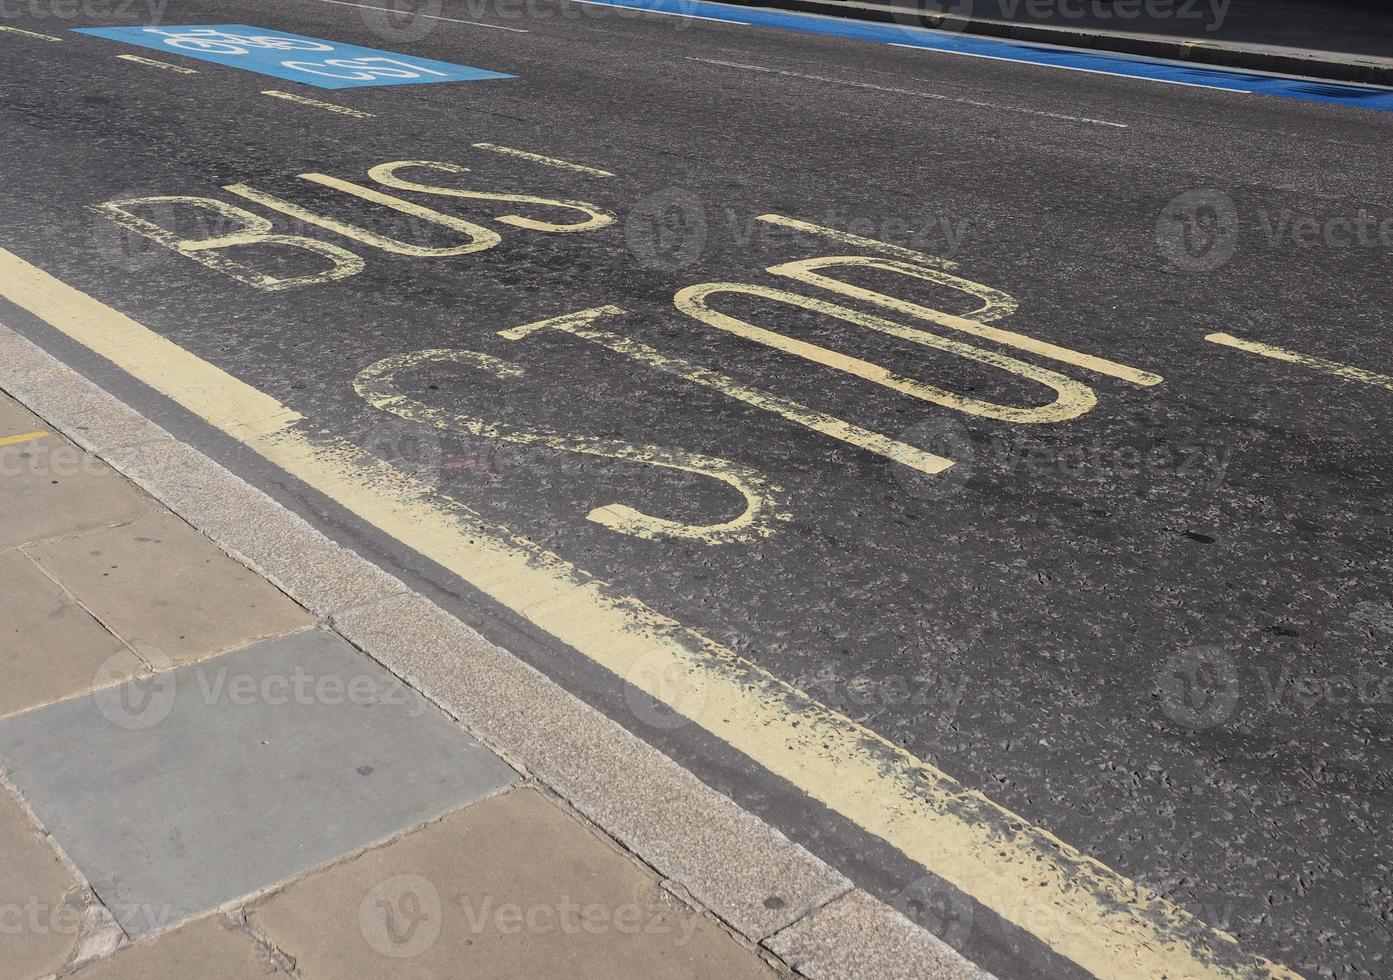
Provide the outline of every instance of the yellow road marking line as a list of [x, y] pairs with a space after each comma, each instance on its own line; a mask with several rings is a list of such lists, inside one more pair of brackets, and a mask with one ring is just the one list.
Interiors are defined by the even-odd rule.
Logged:
[[33, 441], [50, 434], [46, 431], [36, 431], [27, 433], [18, 434], [5, 437], [0, 437], [0, 447], [13, 445]]
[[1246, 340], [1224, 333], [1213, 333], [1203, 338], [1208, 341], [1274, 359], [1302, 365], [1334, 376], [1377, 386], [1393, 391], [1393, 377], [1312, 355], [1305, 354], [1254, 341]]
[[131, 54], [124, 54], [116, 56], [120, 59], [177, 73], [190, 75], [200, 73], [194, 69], [157, 60]]
[[680, 686], [684, 714], [723, 741], [941, 877], [1099, 978], [1297, 978], [1297, 973], [1241, 950], [1230, 936], [1082, 853], [871, 731], [826, 707], [742, 657], [501, 527], [338, 437], [313, 429], [298, 413], [118, 312], [0, 248], [0, 294], [9, 299], [397, 540], [449, 570], [570, 647], [659, 700], [673, 704], [673, 686]]
[[808, 234], [824, 237], [851, 246], [879, 251], [915, 262], [924, 263], [951, 271], [959, 268], [959, 264], [951, 260], [929, 255], [906, 247], [866, 237], [850, 232], [824, 226], [798, 219], [771, 213], [757, 216], [756, 220]]
[[471, 145], [475, 148], [489, 150], [495, 152], [566, 170], [603, 177], [612, 177], [616, 175], [604, 170], [530, 152], [485, 142], [478, 142]]
[[692, 57], [687, 60], [715, 65], [841, 85], [933, 100], [1012, 112], [1117, 128], [1129, 128], [1128, 124], [1001, 104], [980, 101], [928, 92], [876, 85], [871, 83], [803, 73], [755, 65]]
[[730, 376], [658, 350], [633, 338], [590, 326], [593, 321], [603, 315], [622, 315], [627, 311], [615, 306], [606, 306], [577, 312], [500, 331], [498, 335], [510, 340], [519, 340], [545, 329], [558, 329], [626, 356], [655, 369], [720, 392], [729, 397], [780, 416], [793, 423], [862, 448], [929, 475], [938, 474], [955, 464], [952, 460], [887, 437], [765, 391], [744, 386]]
[[[417, 17], [446, 22], [464, 24], [517, 33], [532, 33], [526, 29], [516, 28], [487, 23], [447, 17], [417, 12], [410, 12], [412, 19]], [[323, 2], [372, 10], [376, 10], [398, 15], [405, 12], [392, 8], [375, 6], [353, 2], [349, 0], [318, 0]]]
[[299, 104], [318, 108], [339, 114], [359, 118], [374, 118], [373, 114], [352, 108], [321, 101], [290, 93], [273, 90], [265, 90], [261, 94], [271, 97]]
[[0, 25], [0, 32], [9, 32], [37, 39], [41, 39], [53, 42], [61, 42], [63, 39], [59, 37], [47, 34], [25, 30], [9, 26]]

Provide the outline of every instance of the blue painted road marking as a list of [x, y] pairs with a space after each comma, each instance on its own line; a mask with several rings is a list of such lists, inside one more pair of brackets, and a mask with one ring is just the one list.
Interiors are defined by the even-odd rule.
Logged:
[[81, 28], [77, 32], [203, 60], [326, 89], [510, 78], [509, 74], [243, 25], [165, 25], [144, 27]]
[[730, 21], [744, 24], [871, 41], [907, 47], [1143, 79], [1393, 112], [1393, 89], [1313, 80], [1197, 65], [1148, 57], [1076, 50], [937, 31], [925, 28], [739, 6], [701, 0], [584, 0], [592, 4]]

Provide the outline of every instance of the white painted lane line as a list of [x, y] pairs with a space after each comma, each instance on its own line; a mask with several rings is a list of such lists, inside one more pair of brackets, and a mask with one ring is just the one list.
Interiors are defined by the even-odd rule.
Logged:
[[[460, 19], [416, 12], [412, 12], [411, 16], [440, 21], [481, 27], [517, 33], [532, 33], [528, 30], [481, 22]], [[317, 0], [321, 2], [372, 10], [376, 10], [399, 15], [404, 12], [390, 8], [358, 3], [347, 0]]]
[[751, 26], [743, 21], [734, 20], [642, 7], [636, 7], [629, 4], [607, 3], [602, 0], [574, 0], [574, 2], [618, 9], [633, 10], [645, 13], [658, 14], [686, 19], [707, 21], [742, 26]]
[[373, 114], [348, 107], [321, 101], [290, 93], [273, 90], [265, 90], [261, 94], [278, 99], [321, 109], [343, 115], [359, 118], [374, 118]]
[[9, 32], [36, 39], [40, 39], [52, 42], [60, 42], [63, 38], [47, 34], [25, 30], [0, 24], [0, 32]]
[[889, 93], [980, 107], [1115, 128], [1129, 128], [1128, 124], [1006, 105], [874, 84], [754, 65], [699, 58], [687, 58], [691, 60], [709, 64], [862, 88]]
[[1057, 65], [977, 53], [942, 49], [894, 42], [886, 42], [892, 46], [934, 53], [940, 53], [1000, 61], [1016, 64], [1028, 65], [1123, 78], [1128, 78], [1144, 81], [1152, 81], [1175, 85], [1219, 91], [1237, 94], [1253, 94], [1250, 90], [1237, 89], [1182, 81], [1071, 66]]
[[602, 177], [611, 177], [615, 176], [612, 172], [576, 163], [531, 152], [486, 142], [475, 142], [472, 147], [515, 157], [555, 168]]

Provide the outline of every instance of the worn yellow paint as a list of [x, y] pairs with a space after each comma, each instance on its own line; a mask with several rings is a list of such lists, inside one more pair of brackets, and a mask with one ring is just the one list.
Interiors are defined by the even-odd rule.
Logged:
[[[93, 210], [131, 231], [138, 233], [165, 247], [246, 284], [265, 291], [277, 291], [338, 280], [358, 274], [366, 265], [360, 257], [336, 245], [302, 236], [276, 234], [270, 221], [262, 216], [216, 199], [190, 196], [170, 195], [116, 200], [93, 206]], [[260, 272], [221, 253], [226, 249], [241, 246], [270, 244], [297, 247], [329, 259], [333, 266], [322, 272], [280, 279]], [[240, 231], [205, 239], [186, 239], [148, 219], [132, 213], [131, 208], [151, 205], [180, 205], [200, 208], [241, 226]]]
[[243, 184], [226, 185], [224, 190], [301, 221], [313, 224], [367, 245], [395, 254], [421, 258], [451, 257], [475, 253], [492, 248], [502, 242], [499, 234], [491, 229], [369, 188], [322, 174], [308, 173], [299, 175], [301, 179], [320, 184], [393, 209], [422, 220], [434, 222], [468, 236], [469, 241], [458, 245], [439, 247], [424, 246], [387, 237], [336, 219], [317, 214], [299, 205]]
[[487, 142], [475, 142], [472, 147], [514, 157], [547, 166], [597, 177], [614, 177], [613, 173], [605, 170], [575, 163], [561, 159]]
[[0, 447], [26, 443], [31, 442], [49, 435], [47, 431], [33, 431], [35, 432], [22, 433], [4, 437], [0, 437]]
[[1297, 977], [1296, 973], [1241, 950], [1234, 939], [1077, 850], [858, 724], [826, 708], [744, 658], [501, 527], [491, 526], [474, 513], [338, 437], [309, 429], [295, 412], [141, 325], [0, 249], [0, 294], [176, 402], [359, 517], [455, 574], [578, 652], [658, 698], [666, 686], [653, 678], [690, 676], [701, 681], [703, 697], [689, 708], [692, 720], [759, 764], [946, 880], [1083, 968], [1104, 980]]
[[[740, 337], [873, 382], [905, 395], [976, 416], [1015, 423], [1059, 422], [1078, 417], [1096, 406], [1096, 397], [1091, 388], [1067, 376], [1024, 361], [939, 336], [831, 302], [765, 286], [732, 282], [713, 282], [684, 287], [673, 299], [676, 308], [697, 320]], [[1056, 398], [1047, 404], [1025, 407], [1002, 405], [955, 393], [924, 382], [900, 376], [879, 365], [775, 332], [713, 309], [706, 298], [721, 293], [745, 294], [790, 305], [940, 350], [1021, 376], [1054, 390]]]
[[337, 114], [355, 118], [366, 119], [375, 118], [372, 113], [291, 93], [275, 90], [263, 90], [262, 95], [297, 104], [316, 108]]
[[953, 261], [883, 241], [797, 219], [770, 213], [758, 216], [756, 220], [814, 236], [824, 237], [842, 244], [877, 251], [935, 267], [949, 270], [958, 268], [958, 264]]
[[557, 233], [583, 232], [606, 227], [615, 221], [614, 214], [589, 203], [577, 201], [553, 199], [521, 194], [476, 191], [418, 183], [396, 176], [399, 170], [407, 168], [424, 169], [454, 175], [471, 173], [469, 168], [449, 163], [432, 161], [395, 161], [373, 167], [368, 173], [371, 178], [382, 185], [400, 190], [446, 196], [460, 199], [493, 201], [505, 203], [523, 203], [579, 211], [586, 215], [586, 220], [572, 224], [560, 224], [517, 215], [503, 215], [494, 219], [501, 223], [530, 230]]
[[[768, 267], [767, 271], [947, 327], [1142, 386], [1159, 385], [1164, 379], [1158, 375], [1046, 342], [1016, 332], [986, 325], [1016, 311], [1018, 304], [1011, 296], [991, 287], [922, 264], [868, 256], [823, 256]], [[964, 315], [954, 315], [819, 274], [817, 270], [843, 266], [880, 269], [943, 285], [970, 294], [981, 302], [979, 308]], [[904, 328], [894, 335], [913, 340], [916, 331]]]
[[179, 74], [190, 75], [200, 74], [197, 70], [183, 66], [131, 54], [116, 55], [118, 59]]
[[953, 460], [928, 452], [759, 389], [751, 388], [722, 373], [674, 356], [665, 354], [646, 344], [621, 334], [596, 328], [593, 323], [602, 317], [622, 315], [628, 312], [616, 306], [602, 306], [499, 331], [499, 335], [510, 340], [518, 340], [545, 329], [557, 329], [625, 356], [645, 365], [717, 391], [729, 397], [780, 416], [791, 422], [882, 456], [926, 474], [937, 474], [953, 465]]
[[355, 380], [355, 391], [374, 407], [445, 432], [460, 433], [551, 450], [592, 455], [696, 474], [724, 483], [744, 498], [744, 509], [734, 518], [714, 525], [692, 525], [652, 516], [618, 503], [594, 508], [586, 518], [610, 529], [646, 539], [681, 538], [716, 544], [748, 541], [772, 533], [774, 522], [789, 518], [778, 506], [783, 492], [753, 469], [719, 458], [662, 447], [637, 445], [614, 439], [574, 435], [463, 415], [405, 396], [396, 384], [396, 376], [403, 371], [459, 363], [503, 379], [524, 377], [523, 368], [485, 353], [455, 349], [420, 351], [384, 359], [363, 370]]
[[61, 42], [63, 39], [57, 36], [17, 28], [5, 25], [0, 25], [0, 32], [5, 32], [12, 33], [32, 38], [44, 40], [52, 42]]
[[1282, 361], [1302, 365], [1343, 379], [1356, 381], [1393, 391], [1393, 376], [1381, 374], [1354, 366], [1254, 341], [1238, 338], [1225, 333], [1214, 333], [1204, 337], [1207, 341]]

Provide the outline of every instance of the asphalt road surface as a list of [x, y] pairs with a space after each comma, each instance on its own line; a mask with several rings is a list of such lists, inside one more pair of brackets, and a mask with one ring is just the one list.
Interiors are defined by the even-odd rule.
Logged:
[[[1393, 574], [1388, 520], [1393, 298], [1393, 115], [1318, 85], [1286, 97], [976, 57], [734, 20], [697, 7], [687, 17], [598, 6], [455, 2], [403, 18], [323, 0], [172, 2], [162, 10], [119, 2], [65, 13], [11, 4], [0, 32], [1, 319], [500, 641], [1002, 977], [1143, 976], [1180, 961], [1193, 976], [1392, 976]], [[209, 386], [181, 380], [182, 351], [288, 408], [284, 418], [204, 412]], [[129, 318], [94, 329], [56, 330], [31, 267]], [[422, 507], [480, 530], [452, 560]], [[160, 23], [159, 49], [70, 29]], [[1161, 953], [1097, 938], [1112, 916], [1130, 916]], [[670, 660], [607, 660], [647, 643], [691, 654], [675, 674]], [[104, 346], [137, 323], [177, 346]], [[528, 582], [587, 583], [583, 596], [555, 604]], [[775, 717], [815, 734], [795, 752], [771, 733]], [[366, 491], [323, 475], [352, 451]], [[347, 53], [275, 39], [287, 33], [379, 50]], [[323, 449], [290, 459], [285, 425]], [[965, 863], [959, 842], [1001, 841]], [[248, 68], [300, 58], [277, 78]]]

